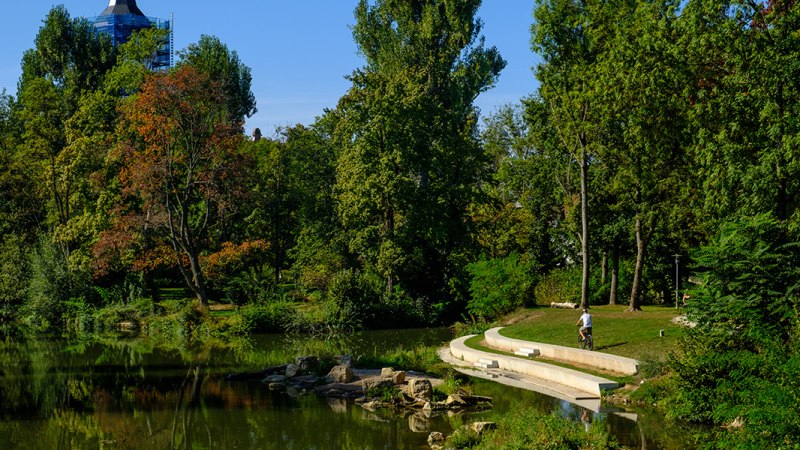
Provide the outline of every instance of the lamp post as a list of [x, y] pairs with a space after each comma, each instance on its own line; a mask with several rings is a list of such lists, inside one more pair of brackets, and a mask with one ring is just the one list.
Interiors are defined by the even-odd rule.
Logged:
[[679, 301], [679, 264], [681, 255], [676, 254], [672, 256], [675, 258], [675, 308], [678, 309]]

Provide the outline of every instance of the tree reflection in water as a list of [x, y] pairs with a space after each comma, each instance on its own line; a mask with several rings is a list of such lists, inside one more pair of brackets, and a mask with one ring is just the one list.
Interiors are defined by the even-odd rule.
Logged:
[[[261, 382], [227, 382], [223, 376], [231, 372], [254, 371], [269, 365], [291, 361], [297, 354], [346, 353], [358, 356], [402, 346], [435, 345], [447, 339], [447, 335], [410, 330], [406, 333], [395, 331], [362, 335], [350, 342], [346, 339], [330, 340], [332, 347], [326, 350], [322, 339], [285, 339], [275, 336], [227, 345], [188, 347], [141, 339], [121, 341], [118, 337], [84, 339], [75, 341], [51, 338], [7, 339], [0, 341], [0, 448], [185, 448], [246, 449], [369, 448], [420, 448], [431, 431], [449, 432], [453, 428], [447, 415], [432, 417], [410, 414], [394, 414], [386, 410], [368, 411], [340, 401], [330, 402], [312, 395], [291, 396], [286, 393], [269, 391]], [[639, 424], [609, 415], [603, 421], [627, 446], [649, 445], [653, 448], [680, 448], [671, 436], [690, 435], [663, 424], [657, 415], [640, 415]], [[477, 380], [475, 392], [494, 397], [494, 410], [501, 412], [532, 405], [543, 411], [560, 411], [579, 420], [580, 410], [553, 398]]]

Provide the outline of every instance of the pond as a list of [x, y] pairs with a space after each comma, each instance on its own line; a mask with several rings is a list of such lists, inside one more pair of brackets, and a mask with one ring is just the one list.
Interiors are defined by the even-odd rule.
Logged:
[[[429, 431], [451, 432], [451, 419], [446, 415], [431, 418], [420, 415], [393, 415], [386, 411], [371, 412], [343, 400], [326, 400], [310, 394], [294, 398], [284, 393], [268, 390], [261, 382], [227, 382], [224, 376], [229, 373], [244, 372], [286, 362], [301, 354], [350, 354], [357, 358], [400, 347], [441, 344], [451, 338], [447, 329], [375, 331], [335, 339], [289, 338], [282, 336], [259, 336], [247, 341], [192, 347], [156, 343], [145, 338], [120, 339], [116, 337], [73, 339], [47, 337], [6, 339], [0, 343], [0, 448], [17, 449], [140, 449], [144, 448], [245, 449], [402, 449], [427, 448], [426, 441]], [[686, 432], [665, 425], [659, 416], [640, 412], [617, 413], [588, 414], [588, 419], [601, 421], [623, 444], [637, 448], [686, 448]], [[474, 380], [476, 394], [494, 396], [494, 409], [501, 412], [532, 404], [544, 411], [557, 411], [576, 420], [587, 419], [580, 407], [543, 395], [482, 380]]]

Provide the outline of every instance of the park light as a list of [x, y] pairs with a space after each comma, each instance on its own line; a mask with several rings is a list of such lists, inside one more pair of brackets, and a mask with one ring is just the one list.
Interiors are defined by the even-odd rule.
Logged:
[[681, 255], [677, 254], [673, 255], [675, 259], [675, 308], [678, 309], [679, 301], [679, 267], [680, 259]]

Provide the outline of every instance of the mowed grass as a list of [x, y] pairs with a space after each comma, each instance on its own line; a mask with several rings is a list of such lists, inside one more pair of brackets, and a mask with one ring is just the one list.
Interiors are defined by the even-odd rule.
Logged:
[[[622, 306], [592, 306], [590, 312], [593, 317], [593, 334], [595, 351], [603, 352], [638, 359], [642, 361], [657, 361], [662, 360], [677, 347], [677, 342], [683, 332], [683, 327], [672, 323], [672, 319], [682, 313], [674, 308], [659, 306], [645, 306], [641, 312], [626, 312], [627, 306]], [[538, 307], [527, 310], [527, 319], [501, 329], [500, 334], [512, 338], [544, 343], [576, 347], [578, 328], [575, 324], [581, 315], [580, 310], [572, 310]], [[660, 330], [664, 330], [664, 337], [660, 337]]]

